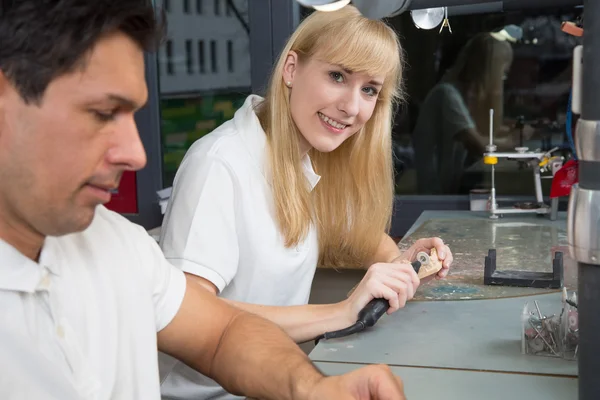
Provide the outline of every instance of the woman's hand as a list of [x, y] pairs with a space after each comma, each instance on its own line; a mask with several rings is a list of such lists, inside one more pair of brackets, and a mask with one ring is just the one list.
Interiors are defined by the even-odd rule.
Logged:
[[355, 322], [358, 314], [362, 308], [374, 298], [384, 298], [389, 301], [390, 307], [386, 313], [390, 314], [405, 306], [407, 302], [412, 299], [420, 283], [418, 276], [411, 264], [407, 262], [398, 262], [389, 263], [375, 263], [369, 268], [361, 281], [349, 297], [344, 301], [348, 318], [348, 322], [351, 324]]
[[448, 275], [450, 266], [451, 266], [453, 259], [452, 253], [449, 247], [445, 244], [441, 238], [437, 237], [430, 238], [419, 239], [402, 254], [397, 260], [405, 259], [407, 260], [414, 261], [419, 252], [425, 252], [429, 255], [432, 248], [435, 248], [439, 259], [442, 263], [442, 268], [436, 275], [437, 278], [444, 278]]

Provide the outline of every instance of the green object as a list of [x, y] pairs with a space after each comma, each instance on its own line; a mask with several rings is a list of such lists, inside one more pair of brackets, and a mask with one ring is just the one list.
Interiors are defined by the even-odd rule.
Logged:
[[193, 143], [225, 122], [233, 118], [234, 114], [243, 104], [249, 93], [234, 92], [219, 94], [207, 94], [184, 98], [167, 98], [161, 99], [161, 134], [163, 153], [163, 178], [165, 187], [171, 186], [176, 172], [186, 152]]

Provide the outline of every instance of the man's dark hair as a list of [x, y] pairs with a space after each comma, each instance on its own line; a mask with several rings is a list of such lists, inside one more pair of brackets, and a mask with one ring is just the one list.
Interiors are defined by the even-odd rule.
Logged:
[[163, 38], [164, 32], [164, 18], [157, 17], [151, 0], [0, 0], [0, 70], [15, 86], [23, 99], [27, 102], [40, 103], [47, 87], [52, 80], [80, 66], [99, 39], [106, 34], [119, 31], [129, 36], [145, 51], [155, 51]]

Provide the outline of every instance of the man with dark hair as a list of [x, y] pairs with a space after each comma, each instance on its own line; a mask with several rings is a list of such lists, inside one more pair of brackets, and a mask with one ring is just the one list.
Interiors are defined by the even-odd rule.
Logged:
[[133, 115], [146, 101], [143, 50], [154, 50], [162, 33], [150, 0], [1, 0], [3, 7], [0, 23], [0, 388], [3, 399], [159, 399], [157, 349], [170, 354], [217, 381], [232, 393], [267, 399], [404, 399], [401, 381], [386, 367], [370, 366], [339, 377], [323, 377], [298, 347], [280, 329], [265, 320], [233, 308], [198, 285], [186, 285], [185, 274], [167, 263], [154, 240], [141, 228], [103, 207], [119, 183], [123, 171], [144, 168], [146, 158]]

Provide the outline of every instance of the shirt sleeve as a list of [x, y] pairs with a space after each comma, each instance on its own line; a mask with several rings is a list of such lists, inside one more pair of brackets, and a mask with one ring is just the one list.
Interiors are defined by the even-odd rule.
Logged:
[[475, 126], [468, 109], [459, 91], [451, 85], [443, 85], [441, 93], [441, 104], [443, 120], [444, 123], [443, 128], [445, 132], [448, 136], [453, 137], [458, 133], [466, 129], [474, 128]]
[[169, 263], [165, 258], [160, 248], [156, 242], [151, 236], [144, 232], [147, 244], [140, 249], [143, 259], [148, 260], [143, 266], [152, 265], [156, 267], [151, 269], [143, 268], [144, 271], [151, 271], [150, 282], [155, 312], [156, 331], [158, 332], [168, 325], [176, 315], [182, 304], [186, 289], [186, 280], [183, 272]]
[[221, 292], [231, 281], [237, 272], [239, 257], [239, 250], [235, 215], [236, 211], [235, 180], [232, 171], [223, 160], [214, 155], [197, 153], [186, 158], [179, 168], [161, 230], [161, 247], [167, 259], [174, 265], [186, 272], [210, 280]]

